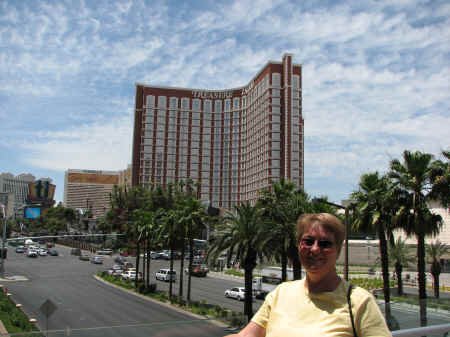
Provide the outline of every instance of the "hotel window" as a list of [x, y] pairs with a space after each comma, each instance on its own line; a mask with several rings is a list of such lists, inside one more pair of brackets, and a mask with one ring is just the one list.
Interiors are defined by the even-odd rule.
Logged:
[[239, 109], [239, 103], [240, 99], [238, 98], [234, 98], [233, 101], [233, 109], [235, 110]]
[[280, 98], [272, 98], [272, 105], [280, 105]]
[[182, 98], [182, 109], [188, 110], [189, 108], [189, 98]]
[[225, 106], [224, 111], [231, 111], [231, 99], [226, 99], [225, 102]]
[[211, 100], [205, 100], [204, 103], [204, 111], [209, 113], [212, 112], [212, 104]]
[[195, 126], [200, 126], [200, 114], [197, 112], [193, 112], [192, 115], [192, 125]]
[[293, 87], [297, 89], [300, 88], [300, 76], [298, 75], [293, 75]]
[[166, 106], [166, 96], [158, 96], [158, 107], [161, 108], [165, 108]]
[[272, 89], [272, 96], [275, 97], [280, 97], [280, 89]]
[[272, 87], [280, 87], [281, 85], [281, 75], [278, 73], [272, 73]]
[[193, 99], [193, 111], [200, 111], [201, 102], [200, 99]]
[[169, 105], [170, 109], [177, 109], [178, 98], [174, 97], [170, 97], [169, 101]]
[[222, 112], [222, 101], [220, 100], [216, 100], [215, 103], [215, 112], [217, 113]]
[[147, 107], [154, 107], [155, 105], [155, 96], [151, 95], [149, 95], [146, 97], [146, 101]]

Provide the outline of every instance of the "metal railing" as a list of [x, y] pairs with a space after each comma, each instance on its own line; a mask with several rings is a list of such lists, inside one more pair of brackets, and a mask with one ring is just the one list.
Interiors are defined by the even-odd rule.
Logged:
[[449, 336], [450, 328], [450, 323], [448, 324], [436, 325], [425, 327], [412, 328], [412, 329], [397, 330], [392, 332], [392, 335], [396, 337], [418, 337], [427, 335], [432, 334], [439, 334], [445, 337]]

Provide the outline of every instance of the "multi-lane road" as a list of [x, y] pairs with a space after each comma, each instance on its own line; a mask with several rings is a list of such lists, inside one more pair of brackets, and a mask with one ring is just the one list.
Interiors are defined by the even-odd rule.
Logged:
[[[10, 275], [19, 275], [27, 277], [27, 281], [3, 282], [17, 303], [21, 304], [30, 317], [36, 318], [41, 329], [50, 330], [49, 336], [86, 336], [90, 337], [109, 336], [152, 336], [165, 337], [188, 336], [223, 336], [227, 334], [223, 325], [197, 317], [161, 304], [104, 284], [93, 277], [98, 271], [105, 270], [114, 264], [112, 257], [105, 256], [104, 265], [94, 265], [87, 261], [80, 261], [77, 256], [70, 255], [70, 248], [59, 246], [60, 257], [47, 256], [35, 259], [27, 257], [23, 254], [17, 254], [10, 247], [5, 271]], [[224, 290], [234, 286], [243, 286], [243, 281], [209, 276], [205, 278], [192, 277], [192, 300], [201, 300], [240, 312], [244, 311], [242, 302], [224, 297]], [[418, 314], [416, 309], [403, 306], [394, 306], [392, 312], [399, 322], [402, 329], [418, 327]], [[151, 260], [152, 282], [156, 282], [159, 289], [167, 289], [170, 284], [154, 280], [154, 273], [160, 268], [168, 267], [169, 261]], [[450, 322], [448, 313], [429, 312], [429, 324], [441, 324]], [[58, 307], [48, 320], [39, 308], [46, 300], [50, 300]], [[179, 277], [179, 259], [174, 265], [178, 273], [173, 292], [178, 295]], [[259, 299], [254, 302], [254, 311], [263, 303]], [[187, 290], [187, 277], [185, 276], [184, 297]]]
[[[112, 257], [106, 256], [103, 265], [92, 264], [88, 261], [80, 261], [77, 256], [71, 255], [69, 248], [58, 246], [59, 256], [49, 256], [30, 259], [23, 254], [17, 254], [10, 246], [6, 268], [7, 274], [25, 276], [27, 281], [3, 282], [17, 303], [21, 304], [30, 317], [36, 318], [41, 329], [47, 330], [59, 330], [60, 334], [69, 332], [74, 336], [175, 336], [225, 336], [224, 326], [183, 312], [161, 304], [129, 293], [104, 284], [93, 277], [98, 271], [105, 270], [114, 264]], [[243, 311], [243, 302], [224, 298], [224, 290], [232, 286], [242, 285], [242, 281], [236, 281], [210, 277], [202, 278], [192, 277], [192, 300], [204, 300], [209, 303], [218, 304], [236, 311]], [[159, 289], [167, 289], [169, 284], [161, 281], [154, 280], [154, 274], [159, 268], [168, 267], [169, 261], [153, 260], [151, 264], [152, 277]], [[51, 300], [58, 309], [47, 319], [39, 308], [46, 300]], [[174, 285], [174, 294], [178, 294], [179, 276], [179, 261], [176, 261], [177, 276], [178, 280]], [[184, 297], [187, 290], [187, 277], [185, 276]], [[259, 307], [262, 301], [256, 301], [255, 308]], [[58, 332], [52, 332], [54, 336], [59, 336]]]

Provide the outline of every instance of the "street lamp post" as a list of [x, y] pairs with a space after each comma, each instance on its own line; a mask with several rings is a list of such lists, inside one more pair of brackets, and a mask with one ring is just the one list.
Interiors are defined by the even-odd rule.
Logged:
[[344, 256], [344, 278], [347, 282], [349, 278], [349, 276], [348, 278], [349, 272], [349, 244], [348, 240], [349, 230], [349, 208], [353, 207], [353, 204], [351, 204], [346, 207], [342, 205], [336, 204], [328, 201], [323, 198], [314, 198], [312, 203], [322, 203], [330, 205], [340, 209], [343, 209], [345, 212], [345, 218], [344, 222], [345, 228], [345, 235]]
[[1, 263], [0, 270], [1, 278], [3, 278], [5, 277], [4, 258], [5, 251], [6, 233], [6, 229], [7, 223], [5, 207], [3, 204], [0, 204], [0, 212], [4, 221], [3, 232], [2, 238], [1, 253]]

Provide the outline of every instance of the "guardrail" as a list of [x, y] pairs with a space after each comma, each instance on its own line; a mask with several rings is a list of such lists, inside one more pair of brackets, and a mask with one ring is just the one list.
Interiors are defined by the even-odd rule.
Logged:
[[424, 336], [428, 334], [441, 334], [445, 337], [449, 336], [450, 328], [450, 323], [448, 324], [436, 325], [425, 327], [414, 328], [410, 329], [398, 330], [392, 332], [392, 336], [397, 337], [417, 337]]

